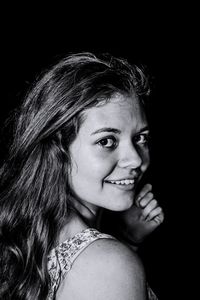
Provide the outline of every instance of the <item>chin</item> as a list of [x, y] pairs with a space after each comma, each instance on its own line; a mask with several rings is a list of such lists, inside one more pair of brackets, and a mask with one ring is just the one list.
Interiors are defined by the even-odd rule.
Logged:
[[121, 199], [120, 203], [116, 203], [116, 201], [114, 204], [108, 208], [106, 209], [110, 209], [109, 210], [118, 212], [128, 210], [133, 204], [133, 198], [126, 200]]

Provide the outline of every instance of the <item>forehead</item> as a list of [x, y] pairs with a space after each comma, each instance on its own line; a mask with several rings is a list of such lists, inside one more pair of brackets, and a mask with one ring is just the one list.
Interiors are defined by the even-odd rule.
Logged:
[[112, 127], [117, 128], [122, 130], [128, 127], [142, 127], [147, 124], [146, 117], [143, 109], [137, 97], [133, 95], [132, 96], [128, 96], [117, 94], [106, 102], [97, 106], [90, 108], [85, 111], [83, 115], [84, 117], [84, 121], [81, 127], [82, 127], [92, 130], [98, 129], [98, 127]]

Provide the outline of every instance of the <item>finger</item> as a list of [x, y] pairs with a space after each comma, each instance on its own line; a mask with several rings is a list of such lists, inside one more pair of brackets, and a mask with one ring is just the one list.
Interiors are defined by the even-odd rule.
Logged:
[[143, 210], [142, 212], [142, 216], [146, 219], [148, 215], [149, 215], [151, 211], [155, 209], [158, 205], [157, 200], [153, 199], [152, 199]]
[[151, 211], [150, 212], [146, 218], [146, 220], [150, 221], [151, 220], [160, 215], [162, 211], [162, 208], [159, 206], [156, 207], [156, 208]]
[[145, 184], [136, 197], [136, 204], [138, 204], [141, 199], [149, 192], [152, 190], [152, 185], [150, 184]]
[[164, 214], [162, 210], [161, 213], [154, 218], [154, 221], [159, 224], [161, 224], [164, 220]]
[[152, 190], [152, 185], [150, 184], [145, 184], [142, 188], [138, 194], [136, 198], [139, 199], [143, 198], [148, 192]]
[[138, 203], [140, 207], [145, 208], [154, 197], [154, 194], [152, 192], [148, 192]]

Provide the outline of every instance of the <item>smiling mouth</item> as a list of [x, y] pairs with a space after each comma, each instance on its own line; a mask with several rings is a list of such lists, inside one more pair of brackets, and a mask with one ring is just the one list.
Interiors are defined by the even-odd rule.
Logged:
[[134, 179], [124, 179], [122, 180], [106, 180], [105, 183], [109, 184], [109, 185], [114, 187], [115, 188], [119, 190], [126, 191], [133, 191], [135, 187], [136, 183]]
[[108, 180], [105, 182], [117, 185], [122, 185], [127, 186], [132, 185], [136, 182], [135, 181], [134, 179], [126, 179], [122, 180]]

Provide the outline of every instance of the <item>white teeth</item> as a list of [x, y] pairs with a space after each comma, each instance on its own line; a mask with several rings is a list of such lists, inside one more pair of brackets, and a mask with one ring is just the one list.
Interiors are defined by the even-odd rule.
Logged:
[[135, 183], [134, 182], [134, 180], [126, 179], [124, 180], [110, 181], [111, 183], [119, 185], [127, 185]]

